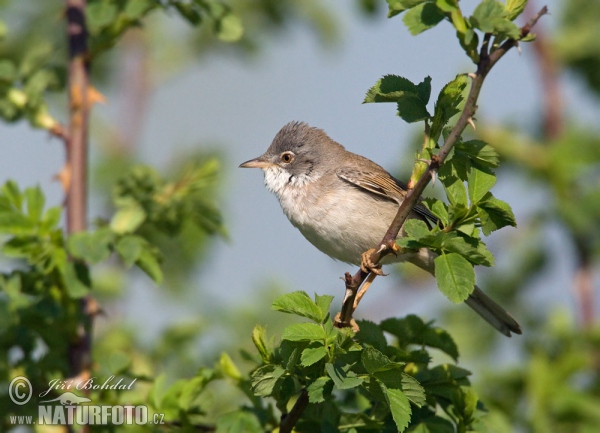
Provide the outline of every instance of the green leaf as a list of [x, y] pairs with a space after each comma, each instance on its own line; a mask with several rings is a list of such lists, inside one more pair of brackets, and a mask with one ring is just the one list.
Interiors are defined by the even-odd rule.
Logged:
[[126, 235], [119, 239], [115, 246], [117, 252], [127, 267], [130, 267], [138, 261], [143, 251], [148, 245], [147, 241], [140, 236], [132, 235]]
[[327, 363], [325, 366], [327, 372], [329, 376], [333, 381], [336, 387], [341, 390], [354, 388], [362, 384], [364, 380], [351, 371], [346, 372], [342, 367], [336, 364]]
[[402, 390], [389, 388], [382, 384], [382, 388], [387, 398], [392, 416], [397, 428], [400, 432], [405, 430], [410, 421], [412, 412], [410, 406], [409, 400]]
[[514, 21], [524, 10], [527, 4], [527, 0], [506, 0], [506, 4], [505, 8], [506, 14], [506, 18], [510, 20], [510, 21]]
[[516, 220], [509, 204], [492, 196], [492, 194], [488, 192], [478, 204], [477, 207], [478, 214], [480, 218], [482, 232], [487, 236], [492, 232], [506, 226], [511, 226], [516, 227]]
[[512, 14], [505, 12], [505, 5], [495, 0], [483, 0], [476, 8], [470, 18], [471, 25], [476, 28], [486, 33], [491, 33], [495, 35], [504, 36], [516, 39], [520, 38], [520, 29], [509, 19], [506, 18]]
[[11, 60], [5, 59], [0, 59], [0, 81], [7, 84], [11, 84], [15, 80], [17, 76], [17, 70], [15, 64]]
[[278, 381], [285, 374], [285, 370], [282, 367], [273, 365], [267, 365], [259, 368], [252, 373], [252, 390], [255, 395], [263, 397], [271, 396]]
[[317, 379], [307, 387], [309, 402], [314, 404], [319, 403], [325, 401], [326, 395], [330, 395], [333, 383], [329, 377], [325, 376]]
[[460, 112], [461, 107], [464, 102], [464, 98], [463, 93], [467, 87], [469, 78], [463, 74], [457, 75], [455, 79], [444, 86], [440, 92], [435, 107], [433, 120], [431, 128], [431, 136], [436, 142], [441, 133], [443, 128], [453, 116]]
[[308, 318], [318, 323], [322, 322], [328, 313], [323, 311], [304, 291], [297, 291], [283, 295], [274, 300], [272, 304], [272, 309], [275, 310]]
[[137, 261], [136, 260], [136, 265], [146, 273], [152, 280], [158, 284], [162, 284], [163, 276], [162, 270], [160, 266], [160, 256], [157, 250], [149, 246], [142, 251]]
[[426, 406], [426, 395], [425, 390], [417, 380], [413, 377], [405, 373], [401, 373], [401, 388], [404, 393], [409, 400], [418, 407]]
[[[468, 207], [467, 191], [463, 182], [461, 173], [460, 172], [462, 167], [460, 166], [459, 161], [452, 157], [451, 159], [446, 161], [440, 168], [438, 172], [438, 176], [445, 189], [448, 198], [451, 204], [455, 205], [459, 205], [465, 208]], [[449, 216], [450, 222], [453, 219]]]
[[437, 25], [442, 20], [446, 17], [445, 13], [433, 3], [422, 3], [407, 11], [403, 18], [403, 21], [412, 35], [417, 35]]
[[481, 240], [460, 234], [454, 233], [447, 233], [443, 243], [443, 249], [449, 252], [457, 253], [464, 257], [472, 263], [477, 265], [492, 266], [494, 263], [494, 257]]
[[410, 315], [402, 319], [394, 318], [384, 320], [380, 325], [383, 330], [395, 336], [398, 340], [399, 346], [404, 349], [411, 344], [421, 346], [425, 346], [439, 349], [450, 356], [456, 361], [459, 355], [457, 346], [451, 336], [444, 330], [438, 327], [434, 327], [431, 323], [424, 323], [418, 316]]
[[242, 380], [242, 375], [235, 363], [227, 353], [223, 352], [219, 359], [219, 369], [225, 376], [230, 378], [236, 381]]
[[427, 198], [423, 201], [426, 206], [435, 216], [439, 218], [443, 226], [447, 226], [449, 222], [448, 213], [448, 207], [443, 201], [433, 198]]
[[470, 140], [465, 142], [458, 142], [455, 146], [455, 154], [461, 156], [470, 158], [473, 162], [486, 167], [497, 167], [499, 163], [499, 155], [493, 147], [481, 140]]
[[372, 346], [376, 349], [382, 351], [386, 349], [387, 343], [384, 335], [382, 331], [379, 326], [374, 323], [370, 321], [364, 320], [358, 320], [357, 323], [359, 327], [360, 331], [356, 334], [356, 338], [361, 342]]
[[326, 337], [326, 333], [320, 325], [312, 323], [301, 323], [299, 324], [293, 324], [286, 327], [282, 333], [282, 339], [292, 341], [325, 341]]
[[398, 116], [408, 123], [412, 123], [426, 119], [430, 117], [425, 104], [417, 94], [406, 94], [398, 99], [397, 106], [398, 112]]
[[271, 347], [265, 342], [266, 336], [266, 329], [258, 325], [256, 325], [253, 330], [252, 335], [252, 340], [260, 355], [263, 362], [270, 364], [273, 352]]
[[329, 295], [321, 295], [315, 294], [315, 302], [317, 306], [318, 306], [321, 313], [321, 318], [322, 316], [321, 323], [326, 318], [329, 313], [331, 303], [334, 298], [333, 296]]
[[118, 12], [117, 5], [107, 2], [97, 2], [89, 5], [85, 8], [86, 19], [90, 33], [95, 34], [99, 33], [101, 29], [110, 25], [115, 21]]
[[80, 232], [72, 234], [67, 241], [68, 250], [72, 256], [82, 259], [88, 263], [95, 264], [106, 260], [111, 255], [110, 246], [114, 238], [114, 234], [110, 229], [104, 228], [96, 231], [92, 233], [88, 232]]
[[226, 413], [218, 417], [216, 425], [216, 433], [263, 433], [264, 430], [257, 416], [257, 415], [246, 409], [240, 409], [233, 412]]
[[434, 259], [435, 269], [435, 275], [439, 290], [449, 299], [455, 303], [461, 303], [466, 299], [474, 289], [475, 281], [475, 272], [472, 264], [468, 262], [465, 258], [456, 253], [443, 253]]
[[438, 416], [433, 416], [431, 417], [427, 417], [417, 424], [411, 425], [410, 433], [455, 433], [455, 428], [453, 424], [446, 419], [442, 418]]
[[182, 387], [181, 392], [178, 399], [178, 404], [180, 408], [184, 411], [186, 411], [193, 407], [197, 405], [196, 401], [206, 386], [207, 382], [206, 378], [199, 376], [195, 376], [194, 378], [188, 379]]
[[468, 174], [468, 187], [469, 197], [472, 205], [479, 203], [479, 202], [496, 183], [496, 177], [493, 172], [486, 168], [473, 165], [471, 165]]
[[391, 363], [390, 359], [378, 350], [371, 347], [366, 347], [361, 355], [361, 361], [366, 370], [371, 374], [372, 374], [385, 367]]
[[155, 0], [129, 0], [126, 5], [123, 11], [124, 15], [128, 18], [133, 20], [137, 20], [143, 17], [146, 13], [155, 8], [157, 4]]
[[[419, 95], [419, 90], [416, 85], [406, 78], [395, 75], [386, 75], [375, 83], [376, 84], [369, 89], [364, 99], [363, 103], [386, 102], [398, 102], [399, 99], [407, 94]], [[421, 93], [423, 93], [425, 89], [421, 89]]]
[[124, 234], [133, 232], [146, 220], [146, 213], [140, 205], [134, 202], [133, 202], [121, 208], [116, 212], [111, 221], [110, 226], [113, 231], [119, 234]]
[[311, 347], [304, 349], [301, 356], [301, 365], [306, 367], [314, 364], [324, 358], [328, 353], [327, 349], [322, 345], [320, 346], [311, 348]]
[[89, 275], [87, 275], [87, 268], [79, 263], [68, 262], [61, 268], [66, 290], [70, 298], [77, 299], [84, 297], [90, 292], [90, 288]]
[[431, 82], [432, 80], [430, 76], [428, 76], [424, 78], [423, 82], [419, 83], [416, 87], [417, 93], [420, 99], [426, 104], [428, 103], [430, 98], [431, 92]]
[[392, 17], [419, 4], [423, 3], [427, 0], [386, 0], [388, 4], [389, 8], [388, 14], [388, 18]]
[[216, 32], [217, 36], [221, 41], [228, 42], [235, 42], [241, 39], [244, 32], [242, 22], [238, 16], [229, 13], [217, 21]]

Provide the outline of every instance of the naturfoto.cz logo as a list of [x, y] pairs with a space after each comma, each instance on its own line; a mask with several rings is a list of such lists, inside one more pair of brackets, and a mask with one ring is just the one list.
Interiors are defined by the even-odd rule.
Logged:
[[[52, 390], [65, 391], [57, 397], [38, 401], [38, 411], [36, 420], [33, 416], [10, 416], [10, 423], [17, 425], [126, 425], [164, 424], [164, 414], [155, 413], [149, 414], [147, 407], [142, 405], [135, 406], [125, 405], [94, 405], [89, 398], [68, 390], [90, 390], [107, 389], [130, 390], [135, 382], [135, 379], [128, 384], [123, 383], [123, 378], [115, 382], [115, 377], [111, 376], [102, 383], [95, 383], [93, 377], [83, 382], [56, 380], [51, 381], [47, 390], [39, 394], [40, 398], [47, 397]], [[8, 392], [11, 399], [16, 405], [23, 405], [29, 402], [33, 394], [32, 385], [26, 377], [18, 376], [11, 381]]]

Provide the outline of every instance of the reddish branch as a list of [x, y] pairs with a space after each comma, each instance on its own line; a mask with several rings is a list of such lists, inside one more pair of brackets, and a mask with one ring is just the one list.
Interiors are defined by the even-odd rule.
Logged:
[[[66, 148], [66, 217], [67, 231], [69, 235], [87, 229], [87, 174], [88, 128], [90, 108], [89, 93], [89, 76], [88, 37], [85, 19], [86, 0], [66, 0], [66, 13], [69, 54], [68, 77], [69, 109], [69, 122], [67, 132], [62, 127], [54, 133], [65, 140]], [[91, 333], [93, 318], [97, 308], [94, 298], [88, 296], [80, 301], [80, 318], [75, 339], [69, 345], [68, 358], [70, 369], [70, 376], [79, 381], [87, 380], [91, 375]], [[89, 426], [85, 426], [83, 431], [89, 431]]]
[[[506, 41], [498, 48], [490, 53], [489, 48], [489, 42], [490, 36], [487, 34], [482, 45], [476, 73], [472, 75], [472, 85], [463, 112], [439, 152], [433, 156], [430, 164], [412, 190], [408, 192], [387, 232], [370, 257], [372, 263], [377, 264], [386, 255], [393, 252], [393, 246], [400, 230], [427, 185], [435, 174], [450, 152], [467, 125], [471, 122], [477, 108], [477, 101], [485, 78], [492, 68], [509, 50], [517, 45], [518, 41], [510, 39]], [[360, 270], [353, 276], [346, 272], [345, 278], [346, 294], [339, 317], [334, 324], [339, 327], [350, 327], [354, 308], [354, 302], [359, 288], [368, 276], [367, 272]], [[547, 13], [547, 7], [543, 7], [537, 15], [532, 18], [521, 28], [520, 35], [521, 39], [528, 35], [533, 27], [541, 17]]]

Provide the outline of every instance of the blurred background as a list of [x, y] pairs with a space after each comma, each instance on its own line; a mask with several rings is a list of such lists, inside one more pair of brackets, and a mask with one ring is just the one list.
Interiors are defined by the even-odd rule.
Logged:
[[[344, 287], [339, 278], [354, 267], [331, 260], [309, 244], [284, 216], [275, 197], [263, 187], [262, 172], [237, 168], [240, 163], [263, 153], [278, 130], [289, 121], [300, 120], [321, 128], [349, 150], [367, 156], [404, 180], [409, 177], [422, 126], [402, 123], [391, 104], [361, 104], [366, 90], [385, 74], [399, 74], [417, 83], [430, 74], [434, 95], [458, 73], [473, 72], [473, 65], [456, 43], [447, 24], [413, 38], [399, 19], [388, 19], [385, 1], [231, 1], [244, 25], [244, 37], [237, 43], [226, 43], [176, 17], [163, 14], [149, 15], [142, 27], [129, 30], [116, 48], [101, 56], [94, 65], [92, 81], [107, 102], [94, 107], [91, 128], [91, 220], [112, 216], [111, 195], [118, 177], [137, 163], [149, 164], [166, 177], [176, 177], [186, 162], [216, 158], [220, 169], [209, 190], [223, 221], [212, 232], [186, 226], [174, 239], [155, 232], [155, 240], [164, 250], [165, 282], [160, 286], [138, 271], [124, 272], [119, 264], [110, 262], [94, 269], [95, 292], [105, 313], [96, 319], [95, 340], [99, 360], [122, 352], [133, 360], [133, 371], [164, 371], [171, 380], [193, 374], [200, 365], [213, 363], [223, 350], [239, 361], [237, 347], [253, 350], [249, 334], [257, 322], [275, 330], [288, 318], [268, 308], [276, 295], [297, 290], [335, 295], [334, 309], [340, 309]], [[525, 335], [506, 340], [463, 305], [453, 305], [437, 290], [434, 279], [410, 267], [397, 266], [387, 270], [392, 275], [377, 280], [355, 316], [375, 321], [414, 313], [449, 330], [461, 352], [460, 366], [473, 371], [476, 388], [491, 409], [490, 419], [507, 431], [592, 431], [600, 422], [600, 335], [595, 321], [599, 310], [600, 132], [600, 26], [599, 0], [530, 1], [525, 18], [547, 4], [551, 12], [535, 28], [539, 40], [510, 52], [494, 69], [484, 84], [477, 114], [477, 130], [467, 132], [492, 144], [504, 159], [493, 194], [513, 206], [519, 227], [502, 229], [485, 240], [497, 259], [496, 268], [478, 270], [479, 285], [509, 310], [522, 325]], [[0, 158], [0, 177], [17, 181], [22, 187], [40, 184], [50, 205], [62, 204], [62, 186], [52, 179], [64, 164], [64, 150], [60, 141], [22, 122], [0, 124], [4, 158]], [[36, 37], [62, 38], [55, 26], [62, 21], [62, 2], [4, 1], [0, 10], [12, 41]], [[52, 97], [50, 110], [58, 120], [66, 120], [64, 93]], [[435, 184], [427, 194], [442, 196], [441, 185]], [[478, 2], [464, 1], [463, 9], [470, 12]], [[20, 49], [5, 41], [3, 51]], [[214, 403], [214, 411], [227, 410], [222, 404]]]

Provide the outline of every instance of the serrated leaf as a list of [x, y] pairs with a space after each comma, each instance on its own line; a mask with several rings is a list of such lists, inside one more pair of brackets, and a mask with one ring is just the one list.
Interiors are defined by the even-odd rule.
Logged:
[[400, 98], [407, 94], [418, 95], [418, 89], [416, 85], [409, 80], [407, 78], [395, 75], [385, 75], [372, 86], [368, 91], [363, 102], [363, 103], [386, 102], [397, 102], [399, 98]]
[[431, 323], [424, 323], [418, 316], [410, 315], [402, 319], [394, 318], [384, 320], [380, 325], [382, 329], [398, 338], [399, 345], [404, 348], [410, 344], [421, 346], [425, 346], [439, 349], [450, 356], [456, 361], [458, 358], [458, 349], [452, 337], [444, 330], [440, 328], [432, 326]]
[[438, 139], [444, 127], [453, 116], [460, 112], [461, 107], [464, 102], [464, 98], [463, 94], [468, 84], [468, 77], [465, 75], [457, 75], [455, 79], [444, 86], [441, 90], [435, 105], [434, 115], [431, 130], [431, 135], [435, 141]]
[[289, 325], [285, 328], [282, 333], [282, 339], [292, 341], [311, 341], [315, 340], [320, 341], [324, 341], [327, 337], [325, 332], [322, 327], [316, 324], [312, 323], [301, 323]]
[[426, 76], [423, 81], [416, 86], [417, 93], [420, 99], [426, 104], [428, 103], [430, 98], [431, 92], [431, 82], [432, 80], [430, 76]]
[[270, 363], [272, 356], [272, 349], [265, 340], [266, 338], [266, 329], [258, 325], [256, 325], [253, 330], [252, 335], [252, 340], [254, 344], [258, 351], [261, 358], [264, 363]]
[[421, 3], [406, 12], [403, 18], [403, 21], [412, 35], [417, 35], [437, 25], [442, 20], [446, 17], [445, 13], [433, 3]]
[[426, 108], [426, 104], [422, 101], [418, 95], [414, 94], [406, 94], [398, 99], [397, 106], [398, 116], [408, 123], [412, 123], [430, 118], [430, 115]]
[[372, 346], [380, 351], [384, 350], [387, 345], [385, 337], [382, 331], [379, 326], [374, 323], [370, 321], [364, 320], [358, 320], [357, 323], [359, 327], [359, 331], [356, 335], [356, 339], [361, 342]]
[[477, 265], [492, 266], [494, 263], [494, 257], [481, 240], [474, 238], [456, 234], [457, 233], [448, 233], [443, 243], [443, 249], [449, 252], [457, 253], [464, 257], [472, 263]]
[[321, 313], [321, 317], [323, 318], [321, 321], [325, 319], [329, 313], [331, 303], [334, 298], [333, 296], [329, 295], [321, 295], [315, 294], [315, 304], [318, 306]]
[[488, 168], [477, 166], [473, 164], [470, 168], [468, 174], [468, 186], [469, 198], [472, 205], [479, 203], [488, 192], [496, 183], [496, 176]]
[[325, 397], [330, 394], [333, 383], [329, 377], [325, 376], [317, 379], [307, 387], [309, 402], [314, 404], [319, 403], [325, 401]]
[[306, 367], [314, 364], [324, 358], [328, 353], [327, 349], [323, 346], [318, 346], [320, 347], [315, 347], [311, 348], [311, 347], [304, 349], [301, 356], [301, 365]]
[[506, 12], [504, 4], [494, 0], [483, 0], [475, 9], [470, 19], [472, 26], [486, 33], [507, 36], [514, 39], [518, 39], [520, 35], [520, 29], [511, 20], [506, 18], [511, 14]]
[[405, 430], [411, 419], [412, 412], [410, 406], [409, 400], [402, 390], [396, 389], [388, 388], [383, 385], [382, 388], [387, 398], [392, 416], [397, 428], [400, 432]]
[[[453, 158], [444, 163], [440, 168], [438, 172], [438, 177], [443, 185], [449, 200], [452, 205], [466, 207], [468, 206], [468, 200], [467, 191], [459, 172], [460, 167]], [[451, 215], [449, 215], [449, 220], [452, 221]]]
[[389, 8], [388, 13], [388, 18], [390, 18], [421, 3], [423, 3], [427, 0], [386, 0]]
[[482, 232], [487, 236], [492, 232], [506, 226], [511, 226], [516, 227], [516, 220], [509, 204], [492, 196], [490, 192], [478, 203], [477, 208], [478, 214], [480, 218]]
[[401, 384], [402, 390], [409, 400], [418, 407], [423, 407], [426, 403], [426, 395], [425, 390], [417, 380], [413, 377], [405, 373], [401, 373]]
[[320, 324], [323, 319], [324, 319], [328, 312], [324, 313], [320, 307], [303, 291], [298, 291], [283, 295], [275, 299], [272, 304], [272, 309], [275, 310], [308, 318]]
[[252, 391], [257, 396], [266, 397], [272, 395], [275, 387], [278, 381], [285, 373], [285, 371], [282, 367], [273, 365], [267, 365], [255, 370], [252, 374]]
[[340, 366], [329, 363], [327, 363], [325, 367], [327, 372], [329, 376], [333, 381], [336, 387], [341, 390], [354, 388], [362, 384], [364, 380], [351, 371], [347, 372]]
[[455, 154], [457, 155], [469, 157], [474, 162], [480, 165], [493, 168], [498, 166], [499, 162], [499, 156], [495, 149], [484, 141], [478, 140], [470, 140], [465, 142], [458, 142], [455, 146]]
[[467, 298], [474, 289], [475, 281], [475, 272], [472, 264], [468, 262], [465, 258], [456, 253], [443, 253], [434, 259], [435, 269], [435, 275], [439, 290], [449, 299], [455, 303], [461, 303]]
[[378, 350], [371, 347], [366, 347], [363, 351], [361, 355], [361, 361], [366, 370], [371, 374], [376, 372], [382, 368], [390, 364], [390, 359]]

